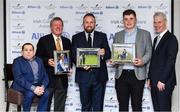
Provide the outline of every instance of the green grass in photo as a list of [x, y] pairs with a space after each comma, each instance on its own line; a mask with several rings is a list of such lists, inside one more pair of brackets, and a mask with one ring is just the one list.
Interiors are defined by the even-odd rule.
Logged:
[[114, 57], [113, 55], [113, 61], [121, 61], [121, 62], [134, 61], [132, 59], [133, 55], [131, 53], [127, 52], [127, 57], [126, 58], [122, 60], [123, 59], [120, 59], [119, 55], [121, 54], [119, 53], [123, 51], [114, 51], [114, 55], [113, 53]]
[[98, 63], [98, 56], [96, 55], [86, 55], [85, 58], [85, 65], [97, 65]]

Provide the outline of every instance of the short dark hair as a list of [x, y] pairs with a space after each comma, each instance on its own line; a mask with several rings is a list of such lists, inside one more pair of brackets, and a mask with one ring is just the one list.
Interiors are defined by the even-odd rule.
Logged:
[[128, 9], [124, 11], [123, 14], [123, 19], [125, 15], [130, 15], [131, 14], [135, 16], [136, 19], [136, 12], [135, 11], [131, 9]]
[[85, 17], [89, 16], [93, 17], [96, 22], [95, 17], [92, 13], [88, 13], [84, 15], [83, 20], [83, 24], [84, 22]]
[[25, 43], [24, 45], [23, 43], [22, 50], [23, 51], [25, 46], [27, 45], [31, 45], [34, 51], [34, 47], [33, 44], [29, 43]]
[[50, 26], [52, 26], [52, 23], [55, 21], [61, 21], [63, 26], [64, 26], [63, 20], [59, 17], [54, 17], [50, 22]]

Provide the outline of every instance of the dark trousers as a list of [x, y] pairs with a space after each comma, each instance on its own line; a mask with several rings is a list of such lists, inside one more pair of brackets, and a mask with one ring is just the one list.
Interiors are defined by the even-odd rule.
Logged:
[[[27, 112], [30, 111], [32, 103], [33, 97], [36, 96], [32, 91], [28, 91], [24, 92], [24, 94], [23, 107], [23, 111]], [[42, 96], [39, 96], [39, 100], [40, 99], [38, 104], [37, 111], [47, 111], [48, 103], [48, 101], [49, 93], [46, 89], [44, 93]]]
[[90, 75], [92, 76], [88, 83], [79, 83], [80, 95], [80, 99], [82, 106], [82, 111], [103, 111], [103, 107], [104, 99], [105, 90], [106, 82], [100, 82], [96, 81], [95, 77], [93, 76], [96, 74], [90, 73], [86, 75]]
[[117, 93], [117, 97], [119, 104], [119, 111], [128, 111], [129, 109], [129, 99], [131, 96], [131, 103], [133, 112], [134, 111], [142, 111], [142, 100], [143, 92], [144, 88], [145, 80], [139, 80], [136, 78], [134, 70], [123, 70], [121, 75], [120, 78], [115, 80], [115, 88]]
[[165, 111], [170, 112], [171, 110], [171, 105], [172, 93], [174, 89], [174, 86], [168, 87], [167, 85], [165, 89], [165, 90], [160, 92], [157, 87], [158, 86], [152, 86], [151, 89], [152, 102], [153, 102], [154, 111]]
[[48, 111], [50, 111], [52, 100], [53, 94], [54, 96], [54, 111], [64, 111], [65, 109], [65, 105], [67, 94], [67, 88], [63, 86], [63, 84], [60, 77], [58, 77], [54, 80], [56, 81], [52, 83], [56, 84], [53, 86], [55, 87], [50, 87], [49, 90], [50, 93], [48, 107]]

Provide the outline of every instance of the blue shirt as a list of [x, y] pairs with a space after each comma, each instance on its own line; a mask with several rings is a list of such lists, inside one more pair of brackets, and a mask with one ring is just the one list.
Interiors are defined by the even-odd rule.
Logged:
[[[124, 36], [125, 40], [124, 43], [130, 43], [135, 44], [137, 32], [137, 27], [136, 27], [131, 31], [133, 32], [129, 32], [125, 30], [125, 38]], [[125, 65], [124, 63], [123, 69], [134, 69], [134, 65], [131, 63], [126, 63]]]

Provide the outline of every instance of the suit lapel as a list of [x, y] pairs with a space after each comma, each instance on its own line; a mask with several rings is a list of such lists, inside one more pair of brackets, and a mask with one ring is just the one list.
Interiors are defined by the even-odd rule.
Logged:
[[46, 45], [52, 48], [52, 50], [56, 50], [56, 47], [53, 35], [51, 33], [49, 40], [51, 41], [49, 42], [54, 44], [52, 44]]
[[163, 44], [168, 38], [167, 37], [169, 36], [167, 36], [169, 32], [168, 30], [163, 36], [159, 42], [157, 46], [155, 51], [159, 50]]
[[121, 39], [119, 42], [123, 44], [124, 42], [125, 44], [125, 30], [123, 30], [123, 31], [120, 35], [120, 37], [123, 37], [118, 39]]
[[155, 46], [157, 39], [157, 37], [155, 37], [153, 44], [153, 45], [152, 49], [153, 47], [152, 52], [153, 54], [155, 50]]
[[92, 48], [93, 47], [96, 48], [97, 44], [99, 37], [98, 39], [98, 35], [96, 31], [94, 31], [93, 44]]

